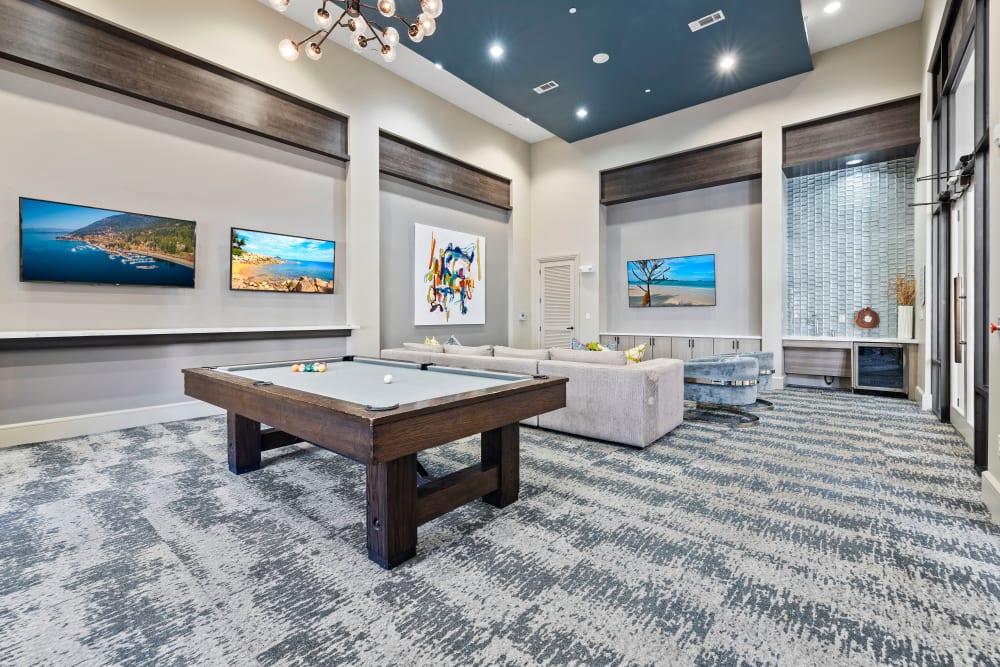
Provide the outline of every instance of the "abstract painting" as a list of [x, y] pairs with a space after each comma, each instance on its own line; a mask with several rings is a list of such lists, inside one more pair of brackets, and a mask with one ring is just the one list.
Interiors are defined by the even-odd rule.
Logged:
[[414, 273], [415, 325], [438, 325], [485, 324], [485, 238], [455, 231], [419, 224], [415, 225], [415, 258]]
[[628, 297], [629, 307], [716, 306], [716, 288], [715, 255], [709, 254], [683, 257], [637, 260], [627, 262]]

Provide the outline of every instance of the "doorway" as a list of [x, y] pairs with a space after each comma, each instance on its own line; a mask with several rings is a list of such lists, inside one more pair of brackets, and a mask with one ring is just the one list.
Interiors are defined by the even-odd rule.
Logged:
[[960, 191], [950, 210], [951, 269], [950, 338], [953, 344], [950, 359], [951, 400], [950, 421], [963, 436], [971, 448], [974, 442], [975, 414], [973, 361], [976, 357], [973, 314], [972, 305], [975, 301], [974, 260], [975, 256], [974, 231], [970, 223], [975, 220], [973, 205], [975, 198], [971, 180], [967, 188]]
[[539, 259], [540, 298], [539, 303], [539, 322], [538, 339], [540, 347], [569, 347], [576, 330], [578, 258], [571, 256]]

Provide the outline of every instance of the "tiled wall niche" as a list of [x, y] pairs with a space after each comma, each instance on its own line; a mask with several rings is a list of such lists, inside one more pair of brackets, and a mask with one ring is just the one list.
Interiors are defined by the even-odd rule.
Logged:
[[[905, 158], [891, 161], [787, 179], [786, 273], [785, 328], [788, 336], [895, 337], [897, 333], [897, 303], [886, 291], [890, 279], [909, 270], [913, 273], [914, 237], [912, 208], [915, 172], [915, 158]], [[854, 326], [855, 313], [868, 305], [880, 315], [880, 327], [866, 330]]]

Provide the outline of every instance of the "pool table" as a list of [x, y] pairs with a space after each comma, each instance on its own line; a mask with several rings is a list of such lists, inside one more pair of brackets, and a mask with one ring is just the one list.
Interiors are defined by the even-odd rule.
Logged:
[[[228, 467], [235, 475], [250, 472], [261, 466], [261, 452], [305, 441], [366, 465], [367, 487], [367, 544], [369, 558], [388, 570], [416, 555], [417, 527], [478, 497], [499, 508], [517, 500], [519, 490], [519, 421], [565, 406], [567, 378], [521, 375], [347, 356], [325, 360], [326, 372], [294, 372], [291, 365], [320, 360], [184, 369], [185, 394], [228, 410]], [[436, 479], [418, 479], [417, 452], [481, 432], [481, 462]]]

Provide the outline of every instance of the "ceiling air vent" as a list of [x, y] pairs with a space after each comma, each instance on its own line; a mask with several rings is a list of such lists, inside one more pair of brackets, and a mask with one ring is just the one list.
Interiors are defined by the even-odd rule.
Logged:
[[558, 83], [554, 81], [549, 81], [538, 86], [533, 89], [536, 93], [541, 94], [545, 93], [559, 87]]
[[688, 24], [691, 31], [696, 32], [706, 27], [725, 20], [725, 16], [721, 10], [719, 10]]

